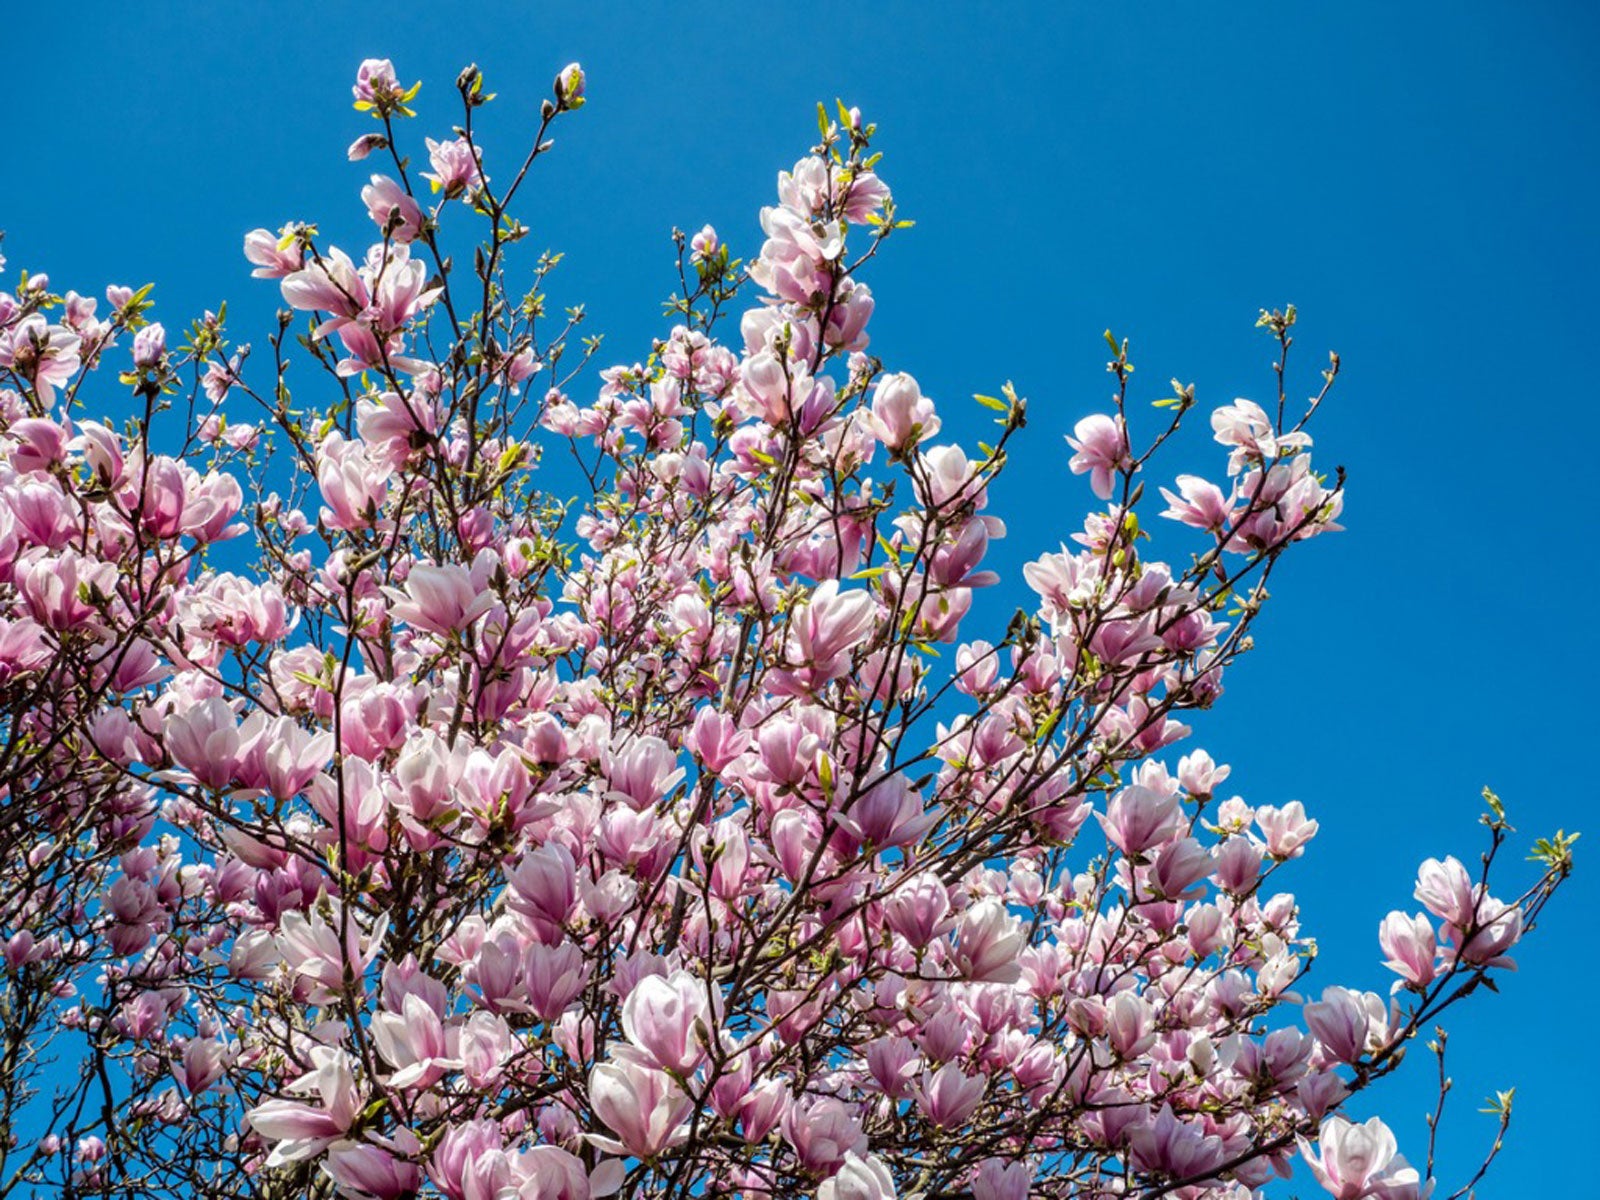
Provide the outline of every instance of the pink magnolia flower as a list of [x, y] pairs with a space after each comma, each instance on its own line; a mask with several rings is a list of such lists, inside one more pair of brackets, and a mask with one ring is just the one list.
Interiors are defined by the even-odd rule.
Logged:
[[1298, 857], [1302, 852], [1303, 846], [1315, 835], [1319, 827], [1318, 822], [1307, 818], [1303, 804], [1298, 801], [1292, 801], [1283, 807], [1263, 806], [1256, 810], [1256, 822], [1265, 836], [1268, 853], [1279, 859]]
[[1027, 1200], [1034, 1173], [1032, 1165], [1025, 1161], [1008, 1162], [998, 1158], [990, 1158], [981, 1163], [971, 1183], [973, 1200]]
[[1180, 1120], [1169, 1104], [1163, 1104], [1154, 1120], [1134, 1125], [1127, 1134], [1134, 1161], [1142, 1170], [1156, 1172], [1184, 1179], [1202, 1177], [1221, 1166], [1230, 1155], [1222, 1137], [1206, 1133], [1198, 1121]]
[[592, 1173], [585, 1170], [582, 1160], [566, 1150], [554, 1145], [537, 1145], [521, 1152], [511, 1159], [511, 1173], [518, 1181], [515, 1193], [517, 1200], [589, 1200], [611, 1195], [621, 1187], [626, 1175], [624, 1164], [618, 1159], [603, 1160]]
[[653, 736], [631, 738], [618, 748], [608, 750], [602, 757], [602, 765], [614, 791], [632, 807], [640, 809], [656, 805], [682, 781], [687, 772], [677, 764], [677, 756], [663, 739]]
[[226, 1044], [213, 1038], [194, 1038], [185, 1046], [179, 1064], [174, 1067], [174, 1075], [191, 1095], [197, 1096], [208, 1090], [220, 1077], [233, 1060], [233, 1050]]
[[[845, 219], [854, 224], [864, 224], [890, 200], [890, 190], [887, 184], [872, 171], [861, 171], [847, 178], [843, 172], [835, 178], [837, 202], [839, 189], [847, 189], [847, 194], [843, 198], [842, 208]], [[859, 128], [860, 112], [852, 108], [851, 115], [853, 126]]]
[[421, 1170], [415, 1163], [397, 1156], [390, 1148], [367, 1142], [340, 1140], [330, 1145], [323, 1168], [345, 1195], [374, 1200], [400, 1200], [416, 1196], [421, 1180]]
[[398, 242], [410, 242], [421, 233], [424, 220], [422, 210], [415, 200], [403, 190], [400, 184], [386, 176], [374, 174], [369, 185], [362, 189], [361, 196], [371, 218], [385, 236], [391, 236]]
[[513, 1187], [510, 1157], [505, 1153], [504, 1135], [498, 1123], [487, 1118], [451, 1124], [445, 1131], [428, 1159], [428, 1176], [453, 1200], [496, 1200]]
[[589, 1075], [589, 1096], [594, 1112], [616, 1137], [590, 1133], [587, 1140], [602, 1149], [650, 1161], [687, 1134], [684, 1124], [694, 1105], [688, 1096], [662, 1071], [625, 1060], [595, 1066]]
[[1190, 475], [1179, 475], [1176, 481], [1180, 492], [1177, 496], [1164, 487], [1159, 490], [1170, 506], [1160, 514], [1196, 528], [1218, 531], [1224, 528], [1232, 519], [1233, 496], [1225, 496], [1219, 487], [1201, 477]]
[[1192, 796], [1198, 798], [1211, 796], [1215, 790], [1231, 773], [1231, 766], [1216, 764], [1208, 752], [1198, 749], [1180, 759], [1178, 777], [1183, 788]]
[[941, 426], [932, 401], [923, 396], [916, 380], [910, 374], [899, 373], [882, 376], [875, 388], [871, 407], [873, 431], [885, 445], [894, 450], [902, 450], [923, 438], [935, 436]]
[[443, 143], [425, 138], [433, 173], [424, 173], [423, 177], [429, 180], [434, 192], [442, 191], [446, 197], [452, 199], [464, 195], [470, 188], [488, 182], [481, 169], [481, 153], [462, 136]]
[[288, 1085], [287, 1090], [294, 1094], [315, 1095], [321, 1103], [315, 1105], [288, 1099], [269, 1099], [245, 1113], [251, 1127], [265, 1139], [276, 1143], [266, 1162], [271, 1167], [314, 1157], [342, 1136], [353, 1124], [364, 1100], [346, 1053], [333, 1047], [315, 1046], [310, 1053], [315, 1068]]
[[1137, 783], [1124, 789], [1114, 797], [1105, 814], [1095, 814], [1105, 831], [1109, 841], [1127, 855], [1136, 855], [1172, 837], [1182, 828], [1184, 821], [1177, 792], [1161, 794]]
[[808, 1101], [797, 1102], [785, 1113], [781, 1123], [783, 1137], [793, 1146], [802, 1165], [810, 1172], [833, 1173], [843, 1165], [847, 1154], [863, 1155], [867, 1152], [868, 1139], [857, 1118], [844, 1103], [831, 1097], [823, 1097]]
[[1076, 452], [1068, 463], [1073, 474], [1090, 473], [1092, 491], [1102, 500], [1111, 499], [1114, 474], [1131, 463], [1126, 429], [1120, 416], [1096, 414], [1078, 421], [1072, 436], [1066, 439]]
[[424, 563], [412, 566], [403, 589], [388, 589], [395, 602], [389, 607], [392, 618], [421, 630], [447, 637], [468, 627], [495, 605], [495, 595], [487, 590], [483, 572], [454, 565], [437, 566]]
[[1384, 965], [1399, 974], [1405, 983], [1420, 988], [1425, 988], [1437, 975], [1438, 940], [1431, 924], [1421, 913], [1408, 917], [1402, 911], [1389, 913], [1380, 925], [1379, 940], [1381, 948], [1388, 957]]
[[622, 1007], [622, 1029], [630, 1042], [663, 1069], [683, 1074], [692, 1073], [705, 1058], [709, 1041], [714, 1035], [716, 1026], [705, 982], [687, 971], [676, 971], [665, 977], [648, 976], [640, 980], [628, 995]]
[[917, 841], [938, 822], [938, 810], [925, 810], [922, 796], [912, 789], [910, 781], [902, 774], [896, 773], [878, 781], [834, 815], [837, 823], [859, 841], [880, 849], [907, 845]]
[[281, 279], [303, 269], [303, 250], [297, 238], [298, 226], [290, 223], [277, 236], [267, 229], [256, 229], [247, 234], [244, 241], [244, 255], [256, 268], [252, 273], [253, 277]]
[[1371, 993], [1358, 993], [1342, 987], [1332, 986], [1323, 990], [1321, 1002], [1307, 1004], [1304, 1011], [1307, 1027], [1338, 1062], [1355, 1063], [1369, 1048], [1380, 1046], [1387, 1029], [1386, 1016], [1382, 1000]]
[[1148, 1001], [1133, 991], [1122, 991], [1105, 1003], [1105, 1033], [1108, 1045], [1122, 1059], [1131, 1060], [1144, 1053], [1155, 1043], [1156, 1037], [1154, 1022], [1155, 1016]]
[[508, 877], [507, 906], [528, 918], [540, 940], [553, 943], [560, 940], [562, 927], [571, 915], [576, 897], [576, 867], [571, 853], [559, 843], [548, 843], [528, 853]]
[[24, 417], [11, 422], [7, 432], [16, 442], [10, 464], [19, 472], [35, 472], [48, 473], [52, 467], [64, 460], [71, 443], [71, 427], [65, 423], [45, 418]]
[[445, 1027], [440, 1013], [421, 996], [413, 993], [405, 996], [400, 1012], [382, 1011], [374, 1014], [369, 1026], [373, 1041], [386, 1062], [396, 1068], [387, 1081], [392, 1088], [418, 1090], [429, 1087], [448, 1072], [461, 1068], [461, 1060], [449, 1052]]
[[1447, 926], [1445, 931], [1455, 957], [1470, 964], [1515, 969], [1515, 962], [1504, 953], [1520, 940], [1522, 932], [1522, 912], [1517, 905], [1504, 903], [1489, 895], [1479, 885], [1474, 889], [1475, 901], [1471, 930]]
[[555, 945], [534, 943], [527, 948], [525, 960], [525, 978], [530, 1007], [542, 1020], [553, 1021], [562, 1015], [588, 984], [591, 970], [580, 947], [568, 940]]
[[231, 706], [219, 697], [211, 697], [182, 712], [171, 714], [166, 721], [165, 742], [173, 760], [188, 770], [202, 785], [214, 789], [223, 789], [231, 782], [241, 747], [241, 736], [237, 718]]
[[822, 1183], [816, 1192], [816, 1200], [896, 1200], [897, 1194], [892, 1175], [887, 1166], [876, 1156], [861, 1157], [854, 1150], [846, 1150], [843, 1163], [837, 1173]]
[[387, 59], [366, 59], [360, 65], [352, 90], [357, 110], [376, 109], [379, 115], [391, 106], [399, 103], [404, 93], [398, 82], [392, 62]]
[[933, 446], [921, 454], [922, 472], [917, 478], [919, 498], [932, 511], [958, 503], [970, 503], [974, 510], [981, 510], [987, 505], [987, 480], [978, 467], [970, 462], [961, 446]]
[[390, 489], [389, 472], [372, 462], [363, 443], [349, 441], [335, 431], [327, 437], [318, 448], [317, 478], [326, 507], [322, 510], [322, 522], [331, 529], [358, 530], [373, 526], [387, 503]]
[[890, 928], [903, 937], [915, 948], [924, 948], [947, 930], [945, 920], [950, 908], [948, 888], [934, 873], [924, 872], [899, 885], [884, 903], [885, 919]]
[[877, 614], [877, 604], [867, 591], [852, 591], [840, 594], [838, 580], [827, 580], [814, 590], [809, 601], [791, 627], [800, 659], [817, 677], [830, 678], [842, 671], [842, 658], [862, 641], [870, 631]]
[[1323, 1123], [1317, 1141], [1318, 1154], [1313, 1154], [1311, 1144], [1304, 1138], [1300, 1139], [1301, 1152], [1319, 1183], [1337, 1200], [1362, 1200], [1367, 1197], [1376, 1197], [1380, 1200], [1424, 1200], [1432, 1191], [1432, 1181], [1422, 1182], [1417, 1172], [1398, 1153], [1394, 1136], [1381, 1119], [1375, 1117], [1358, 1125], [1341, 1116], [1335, 1116]]
[[326, 254], [308, 265], [282, 273], [280, 288], [285, 301], [293, 308], [300, 311], [320, 311], [334, 314], [335, 319], [318, 326], [317, 336], [324, 336], [358, 314], [368, 303], [369, 295], [367, 284], [347, 255], [334, 246]]
[[954, 1063], [947, 1063], [932, 1073], [925, 1072], [917, 1091], [918, 1103], [927, 1119], [936, 1126], [946, 1129], [958, 1128], [968, 1121], [982, 1101], [987, 1089], [985, 1078], [968, 1076]]
[[458, 1044], [464, 1078], [470, 1087], [481, 1090], [493, 1087], [501, 1080], [505, 1066], [520, 1045], [506, 1021], [495, 1013], [479, 1011], [470, 1015], [460, 1028]]
[[1027, 932], [998, 899], [986, 898], [969, 907], [960, 917], [955, 934], [955, 961], [964, 978], [981, 982], [1014, 983], [1022, 976], [1018, 955], [1028, 942]]
[[916, 1045], [905, 1037], [886, 1037], [873, 1040], [865, 1048], [865, 1060], [874, 1085], [885, 1095], [896, 1100], [908, 1098], [912, 1093], [921, 1063]]
[[1414, 895], [1436, 916], [1455, 927], [1464, 927], [1470, 924], [1475, 908], [1472, 883], [1464, 866], [1451, 855], [1442, 862], [1432, 858], [1425, 860], [1420, 869]]
[[134, 339], [132, 354], [135, 366], [146, 369], [156, 367], [166, 355], [166, 335], [163, 326], [158, 322], [153, 322], [138, 331]]
[[388, 924], [387, 917], [379, 917], [367, 931], [353, 914], [346, 919], [336, 907], [330, 920], [314, 910], [309, 919], [299, 911], [285, 912], [280, 922], [277, 945], [285, 963], [296, 980], [306, 985], [312, 1003], [327, 1004], [344, 991], [346, 971], [351, 975], [357, 995], [363, 991], [362, 981], [368, 969], [377, 959]]
[[1249, 463], [1270, 463], [1283, 454], [1311, 446], [1311, 437], [1304, 432], [1276, 435], [1270, 418], [1260, 406], [1249, 400], [1238, 399], [1232, 404], [1219, 407], [1212, 413], [1211, 422], [1216, 442], [1232, 448], [1229, 461], [1229, 475], [1236, 475]]
[[33, 312], [8, 328], [0, 328], [0, 366], [8, 367], [21, 377], [31, 382], [41, 403], [48, 406], [54, 402], [54, 389], [67, 386], [80, 367], [80, 339], [77, 334], [59, 326], [49, 325], [42, 315]]
[[354, 140], [347, 149], [347, 159], [352, 162], [363, 160], [376, 150], [384, 148], [389, 144], [386, 135], [379, 133], [367, 133]]
[[716, 230], [709, 223], [693, 236], [690, 242], [692, 262], [701, 263], [715, 258], [720, 248], [720, 243]]
[[698, 709], [692, 727], [685, 739], [685, 748], [697, 756], [708, 772], [719, 774], [734, 762], [750, 745], [750, 736], [738, 729], [732, 717], [709, 707]]

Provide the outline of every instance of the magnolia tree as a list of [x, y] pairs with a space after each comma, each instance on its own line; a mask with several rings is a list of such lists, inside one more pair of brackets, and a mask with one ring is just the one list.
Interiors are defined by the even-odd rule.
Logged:
[[[902, 227], [860, 114], [841, 109], [759, 217], [766, 241], [744, 266], [711, 228], [681, 236], [675, 318], [645, 359], [573, 385], [598, 345], [548, 310], [542, 288], [555, 257], [522, 260], [513, 201], [585, 92], [580, 68], [562, 70], [524, 158], [485, 155], [473, 117], [490, 100], [474, 67], [459, 77], [460, 125], [406, 154], [413, 96], [384, 60], [358, 73], [355, 106], [377, 120], [348, 156], [383, 161], [363, 191], [371, 245], [348, 254], [307, 223], [249, 234], [244, 253], [287, 304], [265, 354], [234, 344], [209, 312], [180, 340], [149, 319], [149, 289], [108, 288], [103, 302], [24, 272], [0, 299], [0, 1014], [0, 1195], [558, 1199], [716, 1195], [833, 1200], [1246, 1195], [1301, 1170], [1342, 1200], [1427, 1196], [1434, 1154], [1409, 1162], [1357, 1099], [1445, 1009], [1491, 982], [1570, 868], [1570, 837], [1539, 843], [1543, 872], [1519, 893], [1491, 880], [1510, 828], [1492, 795], [1481, 867], [1431, 858], [1378, 933], [1391, 993], [1300, 986], [1315, 949], [1278, 877], [1318, 831], [1299, 803], [1257, 807], [1225, 790], [1229, 769], [1186, 741], [1183, 713], [1215, 702], [1288, 549], [1337, 527], [1343, 481], [1313, 469], [1307, 425], [1338, 374], [1335, 356], [1308, 404], [1290, 403], [1291, 309], [1261, 316], [1279, 351], [1275, 398], [1212, 411], [1218, 461], [1148, 495], [1143, 478], [1196, 403], [1190, 386], [1136, 414], [1126, 342], [1112, 341], [1113, 404], [1076, 424], [1067, 461], [1096, 499], [1068, 542], [1027, 565], [1028, 608], [979, 638], [966, 621], [990, 542], [1006, 532], [986, 501], [1026, 410], [1010, 386], [991, 399], [999, 432], [974, 452], [942, 440], [934, 401], [868, 352], [868, 261]], [[1152, 557], [1151, 525], [1180, 549], [1182, 566]]]

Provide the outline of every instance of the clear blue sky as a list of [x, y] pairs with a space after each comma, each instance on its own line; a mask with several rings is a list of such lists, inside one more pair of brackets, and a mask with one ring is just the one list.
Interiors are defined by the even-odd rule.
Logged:
[[[643, 357], [671, 280], [668, 229], [713, 221], [741, 253], [759, 247], [755, 211], [814, 135], [814, 102], [840, 95], [880, 124], [884, 173], [917, 229], [893, 243], [870, 281], [878, 301], [872, 348], [953, 411], [1009, 377], [1031, 401], [1030, 426], [994, 506], [1012, 525], [997, 558], [1015, 603], [1021, 562], [1058, 542], [1091, 495], [1066, 469], [1062, 434], [1108, 397], [1101, 330], [1130, 335], [1147, 391], [1178, 374], [1211, 403], [1269, 392], [1268, 345], [1250, 326], [1260, 305], [1299, 305], [1302, 367], [1338, 349], [1346, 376], [1317, 430], [1323, 458], [1349, 467], [1348, 531], [1291, 556], [1248, 660], [1201, 731], [1254, 803], [1302, 799], [1323, 826], [1313, 857], [1290, 877], [1325, 953], [1313, 979], [1386, 988], [1374, 934], [1384, 911], [1411, 902], [1414, 865], [1427, 854], [1475, 855], [1478, 788], [1495, 785], [1526, 835], [1595, 826], [1591, 682], [1599, 579], [1589, 497], [1595, 440], [1593, 283], [1600, 274], [1600, 11], [1579, 3], [1209, 5], [1169, 3], [957, 5], [438, 5], [406, 16], [402, 5], [32, 4], [7, 14], [0, 98], [12, 135], [0, 216], [10, 268], [46, 269], [61, 288], [153, 281], [169, 328], [227, 297], [236, 335], [264, 344], [276, 289], [252, 282], [238, 249], [245, 230], [301, 217], [352, 247], [369, 233], [343, 147], [369, 124], [349, 107], [349, 81], [362, 56], [390, 56], [404, 80], [425, 79], [415, 138], [448, 130], [454, 73], [476, 60], [499, 95], [485, 137], [491, 156], [523, 146], [552, 73], [574, 58], [589, 69], [591, 105], [566, 124], [525, 215], [540, 243], [569, 252], [553, 295], [586, 303], [616, 362]], [[1513, 1141], [1482, 1195], [1597, 1195], [1584, 1145], [1600, 1051], [1581, 1014], [1596, 1012], [1592, 927], [1600, 865], [1584, 853], [1578, 877], [1519, 957], [1523, 972], [1454, 1023], [1454, 1116], [1447, 1122], [1442, 1185], [1453, 1190], [1493, 1131], [1476, 1109], [1492, 1087], [1519, 1087]], [[1415, 1159], [1424, 1153], [1430, 1069], [1420, 1045], [1403, 1081], [1356, 1110], [1384, 1112]]]

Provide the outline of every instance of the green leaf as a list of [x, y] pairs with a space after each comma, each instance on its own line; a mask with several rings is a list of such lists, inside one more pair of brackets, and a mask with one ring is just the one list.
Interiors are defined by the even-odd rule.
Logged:
[[1504, 806], [1496, 794], [1486, 786], [1482, 790], [1483, 798], [1495, 817], [1503, 821], [1505, 817]]

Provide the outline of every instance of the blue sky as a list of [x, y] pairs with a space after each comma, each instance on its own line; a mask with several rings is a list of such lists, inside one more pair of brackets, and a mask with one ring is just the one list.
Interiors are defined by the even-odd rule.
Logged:
[[[0, 215], [10, 269], [48, 270], [58, 288], [153, 281], [169, 329], [227, 297], [235, 335], [264, 345], [276, 291], [250, 280], [238, 247], [245, 230], [305, 218], [348, 246], [368, 235], [345, 145], [369, 125], [349, 107], [349, 80], [362, 56], [390, 56], [405, 80], [424, 79], [415, 138], [448, 130], [455, 72], [475, 60], [500, 98], [486, 121], [489, 157], [523, 147], [552, 74], [572, 58], [589, 70], [591, 104], [566, 124], [523, 213], [539, 243], [568, 252], [552, 297], [586, 304], [613, 362], [643, 358], [672, 278], [669, 228], [712, 222], [745, 255], [759, 247], [755, 211], [814, 135], [814, 102], [841, 96], [879, 123], [884, 173], [916, 229], [892, 242], [874, 275], [873, 350], [956, 413], [1008, 378], [1030, 399], [1030, 426], [993, 503], [1012, 531], [995, 556], [1008, 584], [993, 613], [1024, 599], [1019, 565], [1059, 541], [1092, 497], [1066, 470], [1062, 434], [1109, 397], [1101, 330], [1127, 335], [1151, 398], [1177, 374], [1209, 402], [1269, 394], [1269, 345], [1251, 324], [1260, 306], [1300, 306], [1299, 391], [1309, 390], [1328, 347], [1341, 352], [1345, 377], [1316, 427], [1322, 460], [1349, 468], [1348, 531], [1290, 556], [1250, 658], [1199, 732], [1253, 803], [1302, 799], [1323, 826], [1312, 857], [1288, 877], [1324, 950], [1313, 980], [1387, 987], [1374, 932], [1386, 910], [1407, 907], [1416, 862], [1430, 854], [1476, 855], [1477, 791], [1493, 784], [1526, 836], [1592, 825], [1591, 632], [1600, 577], [1587, 507], [1598, 411], [1590, 377], [1600, 181], [1600, 12], [1580, 3], [1209, 5], [1174, 3], [1019, 5], [639, 5], [317, 6], [282, 15], [270, 4], [32, 5], [6, 16], [10, 60], [0, 97], [14, 132]], [[1445, 1195], [1470, 1172], [1493, 1124], [1475, 1111], [1492, 1088], [1519, 1087], [1512, 1141], [1484, 1195], [1594, 1195], [1580, 1145], [1580, 1081], [1600, 1070], [1596, 1039], [1580, 1028], [1600, 976], [1585, 960], [1599, 892], [1586, 854], [1577, 877], [1519, 956], [1523, 972], [1453, 1022], [1453, 1110], [1442, 1142]], [[1383, 1113], [1419, 1159], [1432, 1072], [1420, 1045], [1406, 1073], [1356, 1110]], [[1168, 471], [1216, 468], [1199, 430], [1168, 462]], [[978, 410], [959, 434], [982, 436]]]

